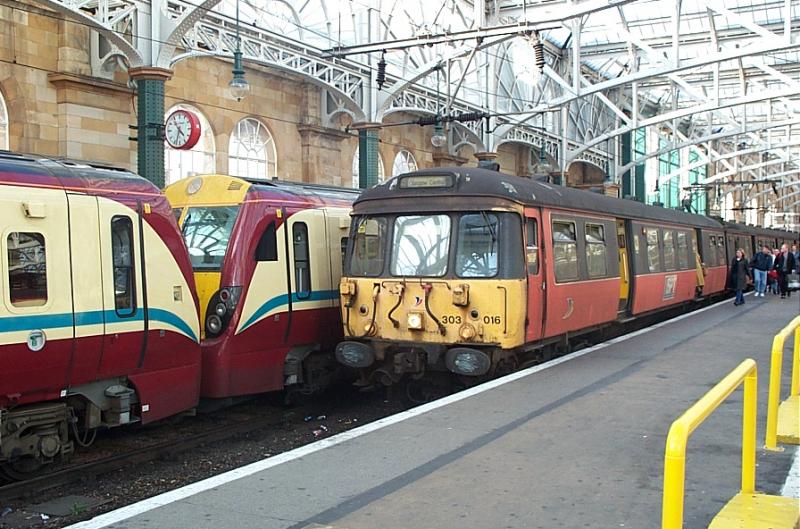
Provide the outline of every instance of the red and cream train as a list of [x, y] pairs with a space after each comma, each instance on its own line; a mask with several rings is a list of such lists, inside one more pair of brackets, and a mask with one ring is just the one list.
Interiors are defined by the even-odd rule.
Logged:
[[200, 398], [222, 398], [293, 387], [309, 392], [325, 382], [326, 368], [317, 352], [331, 348], [340, 336], [336, 291], [342, 263], [342, 242], [349, 226], [349, 205], [356, 194], [313, 186], [266, 182], [256, 185], [238, 178], [211, 176], [182, 181], [167, 191], [174, 204], [149, 181], [123, 170], [0, 152], [0, 455], [0, 473], [17, 480], [73, 453], [75, 443], [89, 445], [98, 429], [133, 423], [144, 424], [197, 407]]

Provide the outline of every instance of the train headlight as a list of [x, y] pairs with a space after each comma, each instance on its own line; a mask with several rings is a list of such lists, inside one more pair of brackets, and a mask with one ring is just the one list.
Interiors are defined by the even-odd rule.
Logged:
[[457, 347], [447, 351], [445, 358], [445, 363], [448, 369], [457, 374], [472, 376], [478, 376], [486, 374], [489, 370], [491, 366], [491, 361], [488, 355], [482, 351], [475, 349], [463, 347]]
[[208, 317], [206, 321], [206, 325], [207, 331], [211, 334], [219, 334], [222, 329], [223, 323], [221, 318], [215, 314], [213, 314]]
[[222, 317], [224, 316], [227, 310], [226, 305], [223, 303], [217, 303], [215, 307], [215, 312], [217, 316]]
[[361, 368], [370, 366], [374, 361], [375, 357], [374, 350], [369, 346], [360, 342], [346, 341], [338, 344], [335, 351], [335, 356], [338, 362], [348, 367]]
[[418, 312], [409, 312], [407, 316], [407, 325], [408, 329], [415, 330], [419, 330], [423, 329], [424, 323], [424, 317], [422, 313]]

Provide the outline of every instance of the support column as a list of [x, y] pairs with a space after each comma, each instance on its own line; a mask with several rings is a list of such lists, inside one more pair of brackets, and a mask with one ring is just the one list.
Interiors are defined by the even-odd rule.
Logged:
[[154, 67], [143, 67], [129, 70], [129, 76], [137, 83], [138, 173], [160, 188], [164, 188], [165, 180], [164, 147], [164, 115], [165, 109], [164, 92], [165, 82], [171, 78], [173, 71]]
[[378, 170], [379, 158], [378, 150], [380, 123], [371, 123], [356, 123], [351, 127], [359, 131], [359, 188], [366, 189], [374, 186], [379, 183], [378, 178], [379, 174]]
[[483, 152], [477, 152], [473, 154], [478, 161], [478, 167], [499, 171], [500, 169], [499, 164], [496, 160], [498, 156], [498, 152], [492, 152], [487, 151]]

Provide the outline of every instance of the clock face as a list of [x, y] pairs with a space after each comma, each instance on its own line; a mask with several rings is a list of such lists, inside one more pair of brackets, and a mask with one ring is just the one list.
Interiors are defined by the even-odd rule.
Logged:
[[186, 150], [191, 149], [198, 142], [200, 135], [200, 125], [199, 120], [194, 113], [184, 110], [176, 110], [167, 118], [165, 126], [165, 138], [167, 142], [172, 148]]

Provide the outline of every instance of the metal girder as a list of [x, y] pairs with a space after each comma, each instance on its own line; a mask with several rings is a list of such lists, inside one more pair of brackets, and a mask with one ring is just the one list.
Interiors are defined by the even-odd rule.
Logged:
[[[671, 144], [665, 148], [650, 152], [635, 159], [618, 169], [622, 172], [626, 172], [636, 166], [646, 162], [648, 159], [662, 155], [674, 150], [686, 148], [700, 144], [704, 144], [712, 141], [775, 128], [783, 127], [794, 124], [800, 124], [800, 119], [796, 119], [780, 122], [775, 122], [749, 127], [745, 130], [738, 130], [724, 131], [717, 133], [708, 134], [698, 137], [691, 137], [686, 141]], [[750, 149], [729, 153], [713, 155], [708, 157], [708, 161], [712, 163], [718, 161], [735, 157], [741, 154], [748, 154], [754, 152], [762, 152], [768, 150], [790, 147], [796, 145], [800, 145], [800, 141], [795, 143], [789, 142], [766, 147], [754, 150]], [[687, 167], [687, 170], [695, 167]]]
[[636, 0], [617, 0], [613, 2], [606, 0], [587, 0], [582, 2], [576, 1], [563, 6], [563, 9], [553, 9], [551, 5], [539, 6], [530, 10], [536, 10], [536, 14], [528, 15], [529, 20], [521, 20], [516, 23], [491, 26], [439, 34], [421, 34], [410, 38], [390, 40], [381, 42], [336, 47], [326, 50], [324, 57], [343, 57], [349, 55], [413, 48], [441, 44], [509, 35], [520, 35], [537, 31], [560, 28], [563, 21], [582, 17], [598, 11], [633, 2]]
[[39, 4], [56, 12], [66, 18], [89, 27], [105, 38], [116, 50], [112, 50], [125, 58], [129, 67], [138, 67], [144, 64], [141, 53], [126, 37], [132, 39], [132, 35], [121, 32], [115, 27], [121, 20], [130, 18], [136, 8], [130, 3], [116, 0], [97, 0], [90, 3], [84, 0], [36, 0]]

